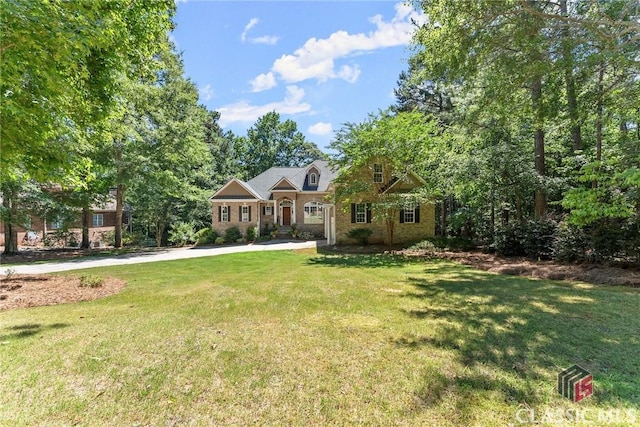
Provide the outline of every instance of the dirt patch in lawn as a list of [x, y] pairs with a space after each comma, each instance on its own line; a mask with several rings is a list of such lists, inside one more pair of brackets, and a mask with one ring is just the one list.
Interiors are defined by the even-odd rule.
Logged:
[[110, 277], [104, 278], [93, 276], [70, 276], [40, 275], [12, 275], [8, 277], [2, 277], [0, 281], [0, 310], [7, 310], [19, 308], [61, 304], [65, 303], [92, 300], [105, 297], [121, 291], [125, 285], [124, 281]]

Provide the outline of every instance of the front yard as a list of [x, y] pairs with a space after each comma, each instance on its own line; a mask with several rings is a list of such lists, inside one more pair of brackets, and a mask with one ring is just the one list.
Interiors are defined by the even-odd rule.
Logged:
[[[311, 252], [261, 252], [91, 270], [92, 275], [117, 277], [129, 283], [121, 293], [95, 301], [0, 312], [0, 425], [244, 425], [251, 424], [302, 425], [528, 425], [601, 425], [600, 417], [609, 425], [640, 424], [640, 289], [536, 280], [490, 274], [448, 262], [411, 261], [384, 255], [324, 255]], [[575, 363], [594, 374], [594, 395], [576, 404], [556, 393], [557, 374]]]

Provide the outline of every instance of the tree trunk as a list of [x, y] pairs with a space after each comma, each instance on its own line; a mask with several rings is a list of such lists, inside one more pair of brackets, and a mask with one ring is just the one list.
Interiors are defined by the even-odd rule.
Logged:
[[537, 220], [545, 216], [547, 211], [547, 197], [544, 185], [543, 179], [546, 175], [545, 160], [544, 121], [544, 114], [542, 102], [542, 81], [540, 76], [535, 77], [531, 87], [531, 92], [533, 107], [535, 114], [534, 148], [535, 156], [535, 170], [540, 178], [540, 182], [535, 190], [534, 205], [534, 215]]
[[394, 226], [395, 222], [392, 218], [387, 218], [385, 221], [386, 227], [386, 231], [387, 245], [391, 247], [393, 245], [394, 233]]
[[[603, 86], [604, 72], [604, 64], [601, 63], [598, 76], [598, 97], [597, 101], [596, 132], [596, 161], [599, 162], [602, 160], [602, 140], [603, 118], [604, 109], [603, 106], [604, 90]], [[593, 179], [592, 184], [592, 188], [598, 188], [598, 181]]]
[[[572, 144], [572, 151], [575, 152], [583, 149], [581, 133], [581, 126], [579, 120], [579, 112], [575, 84], [575, 79], [573, 71], [573, 57], [569, 43], [569, 34], [568, 27], [565, 25], [561, 31], [562, 45], [562, 51], [564, 62], [564, 69], [567, 105], [571, 128]], [[567, 5], [567, 0], [560, 0], [561, 15], [568, 16]]]
[[89, 207], [84, 206], [82, 212], [82, 237], [81, 248], [86, 249], [90, 248], [89, 229], [89, 224], [91, 213]]
[[122, 248], [122, 224], [123, 212], [124, 202], [123, 204], [125, 187], [123, 184], [119, 183], [116, 187], [116, 212], [115, 216], [114, 237], [114, 244], [115, 248]]
[[601, 64], [598, 77], [598, 93], [597, 108], [596, 131], [596, 160], [601, 162], [602, 158], [602, 140], [603, 118], [603, 106], [604, 90], [603, 86], [604, 72], [604, 64]]
[[3, 197], [2, 204], [6, 214], [4, 221], [4, 234], [5, 238], [3, 254], [8, 255], [18, 254], [18, 245], [17, 228], [14, 223], [16, 215], [15, 209], [14, 192], [6, 186], [3, 187]]
[[446, 237], [447, 233], [447, 201], [446, 197], [442, 199], [441, 220], [441, 226], [440, 233], [442, 237]]

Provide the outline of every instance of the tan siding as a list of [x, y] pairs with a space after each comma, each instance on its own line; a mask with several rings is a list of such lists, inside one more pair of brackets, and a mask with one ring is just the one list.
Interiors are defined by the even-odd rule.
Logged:
[[254, 198], [255, 197], [237, 182], [231, 182], [224, 190], [217, 194], [215, 198], [222, 199], [226, 197], [241, 196], [245, 196]]

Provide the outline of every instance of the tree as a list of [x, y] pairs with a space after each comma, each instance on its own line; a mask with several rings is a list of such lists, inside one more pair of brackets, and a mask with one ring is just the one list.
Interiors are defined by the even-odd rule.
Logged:
[[242, 161], [242, 166], [247, 177], [254, 177], [273, 166], [286, 167], [298, 167], [303, 166], [315, 160], [324, 158], [324, 154], [318, 149], [316, 145], [306, 140], [305, 136], [297, 130], [297, 124], [289, 119], [281, 122], [279, 114], [274, 111], [259, 118], [253, 126], [249, 129], [243, 146], [238, 147]]
[[194, 84], [183, 76], [183, 65], [178, 55], [170, 50], [158, 54], [163, 64], [153, 85], [146, 84], [144, 90], [139, 92], [140, 97], [132, 118], [133, 130], [130, 134], [135, 142], [127, 146], [127, 181], [123, 182], [130, 194], [127, 198], [139, 221], [153, 228], [157, 246], [161, 245], [164, 233], [173, 221], [180, 220], [194, 211], [208, 210], [207, 194], [210, 190], [197, 185], [207, 180], [208, 166], [212, 163], [211, 154], [205, 140], [206, 109], [198, 104], [198, 91]]
[[[3, 98], [0, 108], [0, 141], [2, 141], [0, 179], [2, 191], [12, 198], [11, 186], [24, 176], [41, 183], [57, 183], [65, 187], [82, 187], [84, 175], [92, 162], [90, 154], [94, 130], [104, 122], [118, 104], [121, 76], [137, 76], [149, 74], [154, 64], [152, 56], [157, 46], [166, 40], [166, 32], [171, 26], [171, 17], [175, 9], [174, 1], [136, 2], [117, 0], [106, 2], [37, 2], [18, 0], [3, 3], [0, 13], [0, 54], [2, 78], [0, 82], [0, 92]], [[6, 253], [18, 247], [12, 240], [15, 224], [5, 220]]]
[[[399, 212], [409, 200], [414, 201], [429, 200], [433, 197], [428, 188], [406, 194], [385, 191], [391, 183], [401, 180], [411, 180], [411, 174], [424, 171], [424, 159], [428, 158], [428, 150], [440, 139], [437, 121], [427, 118], [419, 112], [398, 112], [384, 111], [376, 115], [370, 115], [367, 120], [359, 124], [347, 123], [337, 132], [336, 137], [329, 147], [338, 153], [332, 158], [333, 166], [339, 168], [336, 184], [335, 198], [346, 206], [352, 203], [371, 202], [373, 210], [378, 219], [384, 221], [386, 229], [385, 240], [390, 246], [393, 242], [395, 224]], [[381, 184], [372, 181], [374, 163], [384, 163], [384, 176]]]
[[[627, 212], [636, 204], [635, 168], [638, 159], [634, 133], [638, 122], [638, 71], [637, 53], [640, 49], [640, 4], [632, 0], [615, 0], [610, 2], [578, 1], [468, 2], [437, 0], [420, 2], [430, 20], [416, 32], [414, 40], [418, 51], [411, 60], [409, 79], [399, 82], [402, 106], [408, 93], [418, 102], [422, 93], [403, 90], [407, 81], [414, 85], [432, 82], [432, 87], [455, 87], [452, 98], [454, 120], [449, 121], [450, 148], [442, 146], [440, 165], [445, 165], [450, 175], [437, 174], [443, 182], [450, 181], [447, 191], [460, 197], [465, 210], [477, 205], [476, 221], [491, 200], [491, 224], [495, 221], [495, 209], [503, 205], [515, 210], [519, 219], [532, 215], [540, 219], [548, 209], [562, 215], [560, 203], [573, 214], [580, 208], [592, 209], [594, 198], [603, 203], [599, 214]], [[503, 209], [503, 220], [508, 219], [508, 210]], [[533, 204], [526, 195], [535, 193]], [[623, 198], [611, 198], [612, 194], [621, 194]], [[600, 182], [609, 190], [598, 189]], [[615, 206], [606, 201], [616, 199]]]
[[173, 1], [135, 2], [116, 0], [108, 2], [38, 2], [18, 0], [3, 3], [0, 22], [0, 56], [2, 63], [2, 80], [0, 85], [3, 101], [0, 105], [2, 153], [2, 181], [23, 169], [35, 179], [50, 180], [53, 176], [73, 178], [76, 166], [83, 167], [82, 156], [72, 156], [79, 150], [78, 142], [87, 138], [68, 138], [72, 135], [83, 135], [85, 128], [108, 115], [118, 91], [119, 74], [124, 73], [131, 76], [145, 74], [153, 63], [152, 55], [170, 27], [175, 5]]

